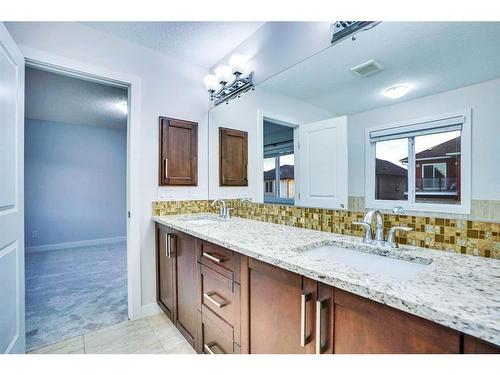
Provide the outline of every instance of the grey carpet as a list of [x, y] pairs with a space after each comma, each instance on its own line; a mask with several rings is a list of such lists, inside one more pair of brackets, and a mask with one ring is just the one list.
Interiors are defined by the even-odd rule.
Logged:
[[128, 319], [127, 294], [126, 242], [115, 244], [85, 247], [26, 254], [26, 344], [29, 351], [79, 335], [121, 322]]

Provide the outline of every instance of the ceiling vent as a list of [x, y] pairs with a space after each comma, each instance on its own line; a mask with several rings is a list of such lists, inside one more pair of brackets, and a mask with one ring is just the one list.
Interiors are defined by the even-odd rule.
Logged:
[[350, 70], [356, 75], [361, 77], [365, 77], [374, 74], [383, 70], [384, 69], [381, 64], [374, 60], [370, 60], [368, 61], [351, 68]]

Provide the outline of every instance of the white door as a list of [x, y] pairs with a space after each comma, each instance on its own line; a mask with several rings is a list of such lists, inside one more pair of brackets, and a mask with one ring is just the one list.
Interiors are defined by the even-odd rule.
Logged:
[[299, 138], [299, 178], [298, 182], [299, 194], [298, 204], [305, 207], [338, 208], [342, 209], [347, 208], [348, 167], [347, 140], [347, 116], [339, 117], [302, 125], [298, 128]]
[[3, 23], [0, 23], [0, 353], [25, 353], [25, 323], [24, 252], [24, 201], [23, 197], [24, 183], [24, 83], [24, 58], [6, 29]]

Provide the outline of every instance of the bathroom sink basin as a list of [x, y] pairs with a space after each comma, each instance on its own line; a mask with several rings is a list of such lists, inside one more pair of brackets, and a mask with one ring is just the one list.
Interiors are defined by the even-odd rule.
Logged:
[[376, 275], [387, 276], [397, 280], [406, 281], [414, 279], [417, 274], [427, 266], [426, 264], [375, 254], [334, 246], [327, 245], [312, 249], [305, 252], [311, 259], [349, 266], [361, 272]]

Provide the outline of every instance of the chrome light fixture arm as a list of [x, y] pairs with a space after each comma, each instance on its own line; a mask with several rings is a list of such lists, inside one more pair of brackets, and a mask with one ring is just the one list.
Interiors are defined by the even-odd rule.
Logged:
[[241, 94], [246, 92], [254, 88], [254, 72], [252, 72], [246, 76], [241, 77], [241, 74], [235, 75], [235, 79], [230, 83], [223, 84], [221, 88], [217, 91], [211, 92], [211, 100], [213, 100], [216, 106], [224, 102], [228, 103], [228, 101], [240, 96]]

